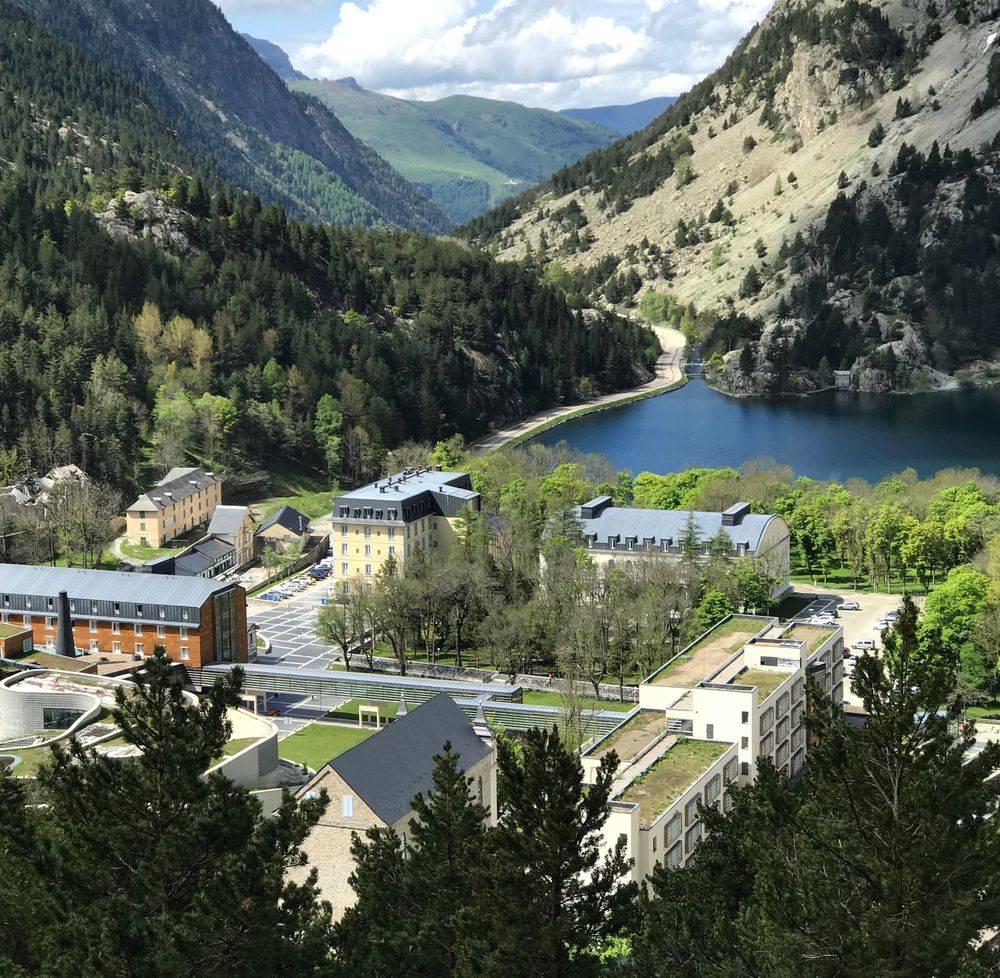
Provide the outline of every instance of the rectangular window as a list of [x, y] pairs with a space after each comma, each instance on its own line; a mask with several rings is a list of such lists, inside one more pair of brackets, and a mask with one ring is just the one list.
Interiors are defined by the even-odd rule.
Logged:
[[185, 646], [180, 648], [180, 657], [182, 661], [189, 661], [190, 655], [189, 648]]
[[372, 565], [370, 564], [366, 564], [365, 567], [365, 574], [369, 576], [372, 574]]
[[144, 644], [140, 642], [136, 642], [134, 645], [134, 653], [140, 655], [144, 654]]
[[162, 638], [166, 637], [166, 627], [163, 625], [157, 625], [157, 637]]
[[54, 618], [50, 617], [46, 617], [46, 628], [50, 630], [54, 628], [55, 623]]
[[179, 628], [180, 634], [180, 638], [183, 640], [188, 638], [189, 629], [185, 626]]
[[365, 556], [369, 558], [372, 554], [372, 550], [371, 545], [365, 545]]
[[122, 649], [121, 641], [114, 641], [112, 644], [112, 651], [116, 653], [121, 653]]
[[706, 724], [706, 739], [710, 740], [714, 739], [714, 724]]
[[349, 545], [346, 543], [342, 543], [341, 547], [341, 551], [342, 555], [347, 555], [349, 552]]
[[98, 625], [96, 620], [89, 620], [89, 631], [92, 633], [96, 633], [98, 630]]
[[347, 562], [343, 562], [342, 565], [342, 574], [346, 575], [349, 571], [349, 566]]
[[142, 634], [142, 625], [137, 622], [134, 626], [134, 634], [138, 636]]
[[237, 613], [234, 589], [214, 596], [214, 647], [211, 655], [206, 655], [206, 645], [202, 644], [202, 659], [207, 658], [214, 661], [232, 662], [237, 658], [238, 642]]
[[682, 843], [679, 842], [668, 851], [666, 858], [666, 864], [669, 868], [674, 869], [679, 868], [682, 864], [683, 860]]
[[346, 818], [353, 818], [354, 814], [354, 800], [352, 795], [342, 795], [342, 815]]
[[667, 824], [665, 830], [665, 846], [670, 846], [681, 838], [682, 828], [682, 817], [680, 813], [676, 813]]
[[395, 535], [396, 533], [395, 528], [390, 527], [388, 530], [388, 537], [391, 541], [391, 539], [395, 539]]
[[89, 645], [91, 651], [94, 652], [99, 651], [99, 642], [96, 640], [90, 640]]
[[697, 797], [690, 800], [685, 806], [685, 824], [690, 825], [697, 821], [698, 798]]
[[116, 621], [112, 623], [112, 633], [116, 635], [121, 635], [121, 628], [120, 623]]

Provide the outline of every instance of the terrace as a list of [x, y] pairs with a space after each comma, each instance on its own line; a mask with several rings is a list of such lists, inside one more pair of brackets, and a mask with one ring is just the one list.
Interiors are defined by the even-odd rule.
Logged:
[[637, 779], [631, 782], [614, 800], [640, 805], [642, 825], [647, 828], [680, 797], [688, 787], [710, 768], [732, 745], [727, 743], [681, 738], [671, 747]]
[[668, 662], [650, 681], [657, 686], [694, 686], [716, 671], [737, 651], [744, 646], [761, 631], [765, 623], [759, 618], [732, 617], [711, 630]]
[[794, 623], [783, 633], [782, 639], [805, 642], [810, 654], [814, 652], [834, 634], [835, 628], [830, 626]]
[[666, 730], [665, 718], [662, 711], [654, 710], [639, 710], [603, 740], [596, 744], [592, 752], [588, 752], [593, 758], [600, 759], [612, 751], [616, 752], [620, 761], [624, 762], [636, 756]]
[[762, 702], [776, 690], [792, 674], [775, 670], [748, 667], [742, 670], [729, 680], [730, 684], [738, 685], [753, 686], [757, 687], [759, 695], [758, 702]]

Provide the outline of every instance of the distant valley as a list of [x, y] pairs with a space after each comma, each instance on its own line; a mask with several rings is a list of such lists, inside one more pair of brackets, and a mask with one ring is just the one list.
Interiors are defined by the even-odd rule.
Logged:
[[447, 216], [459, 224], [550, 176], [552, 172], [614, 142], [619, 133], [604, 125], [543, 109], [529, 108], [516, 103], [459, 95], [428, 102], [400, 99], [363, 89], [353, 78], [332, 81], [288, 79], [292, 89], [317, 97], [355, 137], [371, 146], [408, 180], [420, 187]]
[[583, 108], [570, 108], [561, 110], [561, 114], [594, 123], [612, 130], [620, 136], [625, 136], [644, 128], [652, 122], [678, 100], [673, 95], [648, 99], [634, 103]]

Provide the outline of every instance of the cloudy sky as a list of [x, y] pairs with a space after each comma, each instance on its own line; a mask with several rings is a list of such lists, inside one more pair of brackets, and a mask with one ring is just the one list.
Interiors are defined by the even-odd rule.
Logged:
[[351, 75], [368, 88], [408, 98], [434, 98], [459, 92], [554, 108], [610, 104], [681, 93], [723, 61], [737, 40], [766, 13], [773, 0], [216, 0], [237, 29], [274, 41], [288, 51], [296, 67], [313, 77], [336, 78]]

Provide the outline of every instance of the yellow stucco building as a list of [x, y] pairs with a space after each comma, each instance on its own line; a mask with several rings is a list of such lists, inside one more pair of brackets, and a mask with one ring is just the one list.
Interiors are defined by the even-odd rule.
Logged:
[[470, 474], [428, 469], [409, 469], [337, 497], [333, 508], [331, 542], [335, 580], [344, 587], [352, 580], [373, 578], [391, 557], [403, 568], [421, 549], [436, 558], [447, 558], [458, 535], [463, 516], [480, 508], [480, 494], [473, 490]]

